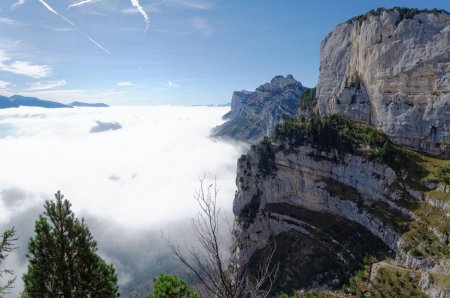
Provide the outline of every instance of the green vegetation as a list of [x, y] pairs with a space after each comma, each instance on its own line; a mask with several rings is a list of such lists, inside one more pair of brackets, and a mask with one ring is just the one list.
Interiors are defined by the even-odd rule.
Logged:
[[364, 267], [364, 268], [356, 273], [342, 289], [343, 294], [355, 297], [426, 297], [422, 292], [419, 284], [420, 274], [414, 271], [393, 266], [386, 264], [380, 264], [374, 276], [371, 277], [370, 274], [373, 264], [371, 266], [368, 262]]
[[273, 140], [277, 142], [287, 141], [291, 147], [296, 147], [306, 145], [310, 145], [318, 149], [328, 151], [334, 149], [343, 154], [360, 152], [368, 155], [372, 157], [387, 158], [391, 158], [392, 154], [396, 151], [394, 146], [390, 144], [386, 136], [371, 126], [356, 123], [342, 118], [336, 115], [332, 115], [321, 118], [316, 116], [308, 117], [301, 116], [298, 120], [280, 123], [275, 129]]
[[450, 292], [450, 276], [441, 274], [431, 273], [430, 274], [430, 281], [434, 284], [445, 289], [448, 292], [446, 293]]
[[[17, 240], [15, 231], [13, 227], [12, 229], [4, 231], [3, 235], [1, 236], [0, 245], [0, 266], [8, 256], [15, 248], [12, 244]], [[0, 297], [7, 293], [9, 289], [11, 289], [14, 282], [15, 278], [12, 271], [7, 269], [2, 269], [4, 270], [0, 270], [0, 280], [5, 279], [5, 276], [10, 276], [10, 278], [6, 280], [6, 284], [0, 284]]]
[[400, 14], [399, 20], [396, 21], [399, 23], [403, 20], [408, 19], [412, 19], [416, 15], [420, 13], [435, 13], [433, 14], [441, 13], [450, 14], [446, 10], [434, 9], [421, 9], [402, 7], [395, 7], [390, 9], [382, 8], [371, 10], [365, 14], [351, 18], [347, 22], [351, 24], [354, 23], [358, 23], [359, 25], [364, 21], [370, 16], [378, 17], [384, 12], [386, 12], [397, 10]]
[[402, 239], [404, 240], [403, 249], [410, 252], [413, 256], [420, 258], [426, 257], [450, 259], [450, 248], [443, 242], [438, 239], [436, 235], [431, 232], [430, 227], [433, 227], [437, 231], [445, 234], [450, 233], [450, 222], [444, 210], [430, 206], [427, 202], [418, 202], [418, 206], [412, 211], [419, 220], [412, 221], [407, 232], [402, 235]]
[[361, 80], [359, 74], [356, 72], [351, 75], [346, 77], [345, 80], [345, 88], [355, 88], [359, 89], [360, 87]]
[[263, 176], [267, 176], [273, 174], [277, 169], [275, 161], [275, 149], [272, 145], [270, 140], [268, 137], [264, 137], [263, 141], [260, 144], [257, 148], [260, 158], [258, 166], [260, 171], [263, 175]]
[[450, 193], [440, 190], [433, 190], [425, 192], [425, 195], [427, 195], [433, 198], [434, 200], [446, 202], [450, 202]]
[[153, 293], [146, 298], [200, 298], [200, 295], [191, 287], [190, 287], [186, 281], [174, 275], [162, 274], [153, 280]]
[[64, 196], [59, 192], [55, 194], [56, 201], [45, 201], [45, 213], [39, 217], [35, 224], [35, 237], [30, 239], [27, 256], [29, 260], [28, 270], [23, 277], [25, 289], [23, 297], [113, 297], [118, 296], [117, 277], [113, 266], [108, 264], [96, 254], [96, 243], [84, 222], [77, 219], [71, 209], [71, 205], [68, 200], [63, 200]]
[[371, 287], [368, 292], [370, 297], [427, 297], [421, 290], [419, 283], [420, 277], [420, 273], [388, 267], [385, 267], [378, 270], [375, 280], [371, 282]]
[[441, 181], [448, 185], [450, 185], [450, 166], [448, 165], [444, 166], [439, 166], [436, 172], [436, 177]]
[[305, 292], [297, 291], [293, 294], [294, 295], [281, 294], [276, 297], [278, 298], [332, 298], [339, 297], [338, 295], [328, 292], [324, 292], [317, 290], [313, 290]]
[[313, 113], [314, 107], [315, 107], [317, 103], [316, 92], [316, 88], [311, 88], [313, 89], [309, 89], [302, 93], [302, 95], [298, 105], [298, 109], [301, 113], [305, 113], [308, 115], [312, 115]]
[[[358, 271], [350, 278], [348, 283], [343, 286], [341, 290], [333, 292], [317, 290], [303, 291], [304, 292], [297, 291], [292, 295], [281, 294], [277, 298], [297, 298], [316, 297], [320, 298], [337, 297], [356, 297], [360, 298], [367, 297], [391, 298], [406, 297], [427, 297], [422, 291], [419, 284], [420, 278], [420, 273], [413, 270], [405, 269], [387, 264], [378, 263], [378, 268], [373, 272], [375, 276], [370, 276], [374, 260], [368, 260], [362, 269]], [[443, 279], [438, 281], [445, 286], [448, 281], [447, 276], [432, 274], [435, 284], [439, 278]]]
[[413, 188], [420, 191], [427, 191], [428, 189], [424, 186], [425, 182], [431, 182], [449, 186], [450, 172], [450, 160], [444, 160], [424, 155], [392, 144], [382, 132], [371, 126], [357, 123], [342, 118], [336, 115], [330, 115], [321, 118], [317, 116], [306, 117], [302, 116], [291, 121], [286, 121], [278, 125], [275, 129], [272, 140], [277, 143], [283, 148], [283, 143], [288, 143], [290, 149], [305, 145], [309, 145], [317, 149], [325, 151], [335, 150], [342, 155], [347, 153], [356, 154], [367, 156], [371, 159], [385, 163], [397, 172], [399, 177], [404, 176], [402, 172], [407, 174], [406, 179], [407, 184]]

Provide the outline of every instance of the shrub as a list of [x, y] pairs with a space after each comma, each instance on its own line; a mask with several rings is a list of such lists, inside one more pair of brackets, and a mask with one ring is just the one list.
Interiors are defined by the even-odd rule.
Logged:
[[447, 184], [450, 184], [450, 166], [442, 166], [438, 168], [437, 173], [436, 175], [439, 180]]
[[200, 295], [191, 287], [190, 287], [186, 281], [174, 275], [162, 274], [153, 280], [153, 286], [154, 290], [152, 294], [146, 297], [148, 298], [200, 298]]

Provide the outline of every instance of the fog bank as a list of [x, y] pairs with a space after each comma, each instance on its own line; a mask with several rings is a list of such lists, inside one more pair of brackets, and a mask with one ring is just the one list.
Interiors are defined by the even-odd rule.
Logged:
[[[20, 238], [19, 248], [8, 261], [18, 275], [14, 297], [21, 288], [21, 275], [25, 269], [26, 242], [32, 234], [34, 222], [42, 209], [43, 202], [59, 190], [71, 201], [74, 211], [78, 217], [84, 217], [98, 243], [100, 254], [115, 264], [122, 287], [143, 283], [156, 272], [178, 270], [178, 264], [168, 259], [161, 263], [167, 257], [167, 248], [161, 241], [160, 233], [163, 229], [171, 238], [190, 241], [189, 219], [194, 216], [197, 208], [193, 195], [199, 185], [198, 178], [206, 174], [210, 183], [215, 176], [220, 187], [219, 205], [227, 211], [231, 210], [235, 189], [235, 174], [237, 158], [244, 152], [244, 146], [213, 140], [208, 137], [211, 128], [222, 123], [221, 116], [227, 112], [228, 108], [156, 106], [152, 107], [115, 107], [102, 109], [90, 108], [59, 109], [55, 110], [30, 108], [0, 110], [0, 158], [3, 171], [0, 171], [0, 229], [16, 226]], [[120, 123], [121, 129], [90, 133], [96, 123]]]

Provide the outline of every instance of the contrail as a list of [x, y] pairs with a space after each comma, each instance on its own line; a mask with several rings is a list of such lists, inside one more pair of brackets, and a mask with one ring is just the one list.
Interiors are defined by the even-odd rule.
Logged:
[[138, 11], [143, 17], [146, 24], [146, 26], [145, 33], [149, 28], [149, 19], [148, 15], [140, 4], [139, 0], [131, 0], [131, 2], [132, 6], [136, 8]]
[[97, 42], [84, 32], [80, 30], [80, 33], [83, 35], [98, 47], [104, 51], [109, 54], [110, 54], [112, 53]]
[[[141, 14], [144, 19], [146, 25], [145, 32], [149, 29], [149, 16], [140, 4], [140, 0], [131, 0], [131, 3], [134, 8]], [[100, 0], [83, 0], [68, 6], [68, 9], [75, 7], [81, 6], [85, 4], [91, 3], [99, 1]], [[163, 2], [165, 1], [160, 1]]]
[[60, 17], [68, 23], [73, 27], [78, 30], [81, 34], [95, 45], [108, 54], [111, 54], [111, 52], [109, 51], [84, 32], [77, 27], [74, 23], [59, 13], [55, 10], [47, 3], [43, 0], [37, 0], [42, 4], [51, 12], [56, 15]]
[[40, 2], [51, 12], [58, 16], [62, 18], [72, 26], [75, 27], [74, 23], [72, 22], [68, 19], [62, 15], [60, 14], [56, 11], [49, 5], [43, 0], [37, 0]]
[[93, 2], [96, 0], [84, 0], [73, 4], [67, 7], [70, 8], [79, 6], [92, 2]]

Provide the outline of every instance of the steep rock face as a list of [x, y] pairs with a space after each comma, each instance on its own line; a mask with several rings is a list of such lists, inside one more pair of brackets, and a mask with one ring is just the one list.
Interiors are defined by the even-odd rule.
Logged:
[[279, 76], [274, 77], [270, 83], [263, 84], [253, 92], [247, 91], [238, 91], [233, 93], [231, 105], [231, 111], [223, 117], [229, 120], [222, 125], [215, 128], [213, 132], [213, 136], [231, 138], [238, 140], [255, 142], [272, 133], [273, 129], [282, 119], [286, 115], [294, 116], [297, 111], [297, 107], [301, 94], [306, 88], [299, 82], [294, 79], [292, 75], [288, 75], [287, 77]]
[[442, 12], [430, 13], [418, 13], [406, 19], [400, 11], [394, 9], [372, 14], [340, 24], [321, 43], [321, 55], [320, 74], [317, 90], [319, 114], [323, 115], [328, 114], [339, 114], [356, 121], [371, 124], [380, 129], [396, 143], [420, 151], [438, 155], [450, 156], [450, 15]]
[[[246, 251], [248, 262], [252, 268], [262, 254], [266, 254], [275, 243], [275, 261], [280, 262], [280, 278], [275, 289], [286, 291], [303, 288], [335, 288], [346, 282], [348, 277], [357, 270], [367, 256], [380, 260], [393, 255], [397, 265], [415, 271], [450, 275], [450, 250], [448, 239], [448, 227], [442, 235], [434, 231], [441, 229], [428, 221], [428, 217], [442, 216], [436, 221], [450, 223], [449, 216], [444, 209], [427, 205], [425, 195], [410, 186], [411, 174], [401, 169], [394, 169], [388, 164], [367, 155], [356, 153], [344, 153], [337, 150], [322, 150], [310, 145], [294, 146], [288, 141], [261, 142], [239, 159], [236, 182], [238, 189], [234, 202], [233, 210], [240, 223], [240, 238], [251, 247]], [[432, 253], [427, 256], [413, 251], [419, 242], [410, 242], [410, 238], [425, 239], [434, 233], [422, 247], [426, 250], [433, 250], [433, 240], [443, 256]], [[424, 215], [425, 221], [417, 210], [434, 210], [430, 215]], [[426, 224], [424, 231], [416, 226]], [[444, 291], [443, 287], [436, 288]]]

